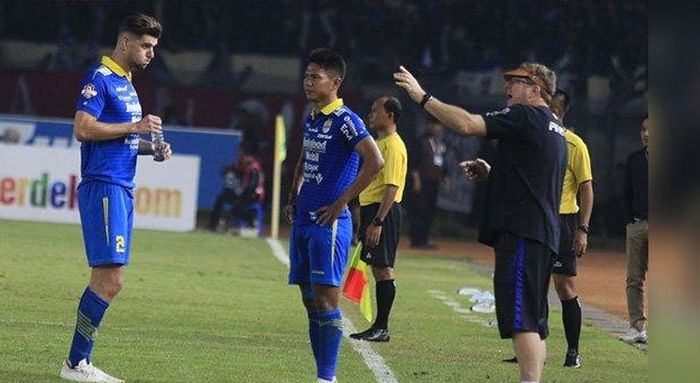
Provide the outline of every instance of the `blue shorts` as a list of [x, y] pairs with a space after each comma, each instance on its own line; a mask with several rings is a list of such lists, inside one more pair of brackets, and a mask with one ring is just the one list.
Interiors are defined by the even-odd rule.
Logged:
[[89, 266], [93, 267], [114, 264], [127, 265], [129, 261], [131, 232], [133, 227], [134, 202], [133, 193], [128, 189], [118, 185], [95, 181], [80, 184], [78, 191], [78, 200], [85, 248]]
[[322, 285], [340, 286], [348, 259], [348, 255], [351, 244], [352, 230], [352, 221], [348, 218], [337, 219], [331, 226], [322, 226], [312, 223], [301, 225], [293, 225], [290, 243], [290, 264], [289, 283], [308, 286], [313, 284]]

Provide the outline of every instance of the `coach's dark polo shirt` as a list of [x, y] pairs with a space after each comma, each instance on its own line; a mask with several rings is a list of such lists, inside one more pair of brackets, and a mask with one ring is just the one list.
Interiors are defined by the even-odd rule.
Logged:
[[559, 218], [559, 209], [563, 179], [567, 161], [567, 146], [563, 129], [559, 121], [549, 108], [520, 105], [514, 105], [503, 110], [484, 114], [488, 138], [498, 139], [498, 150], [488, 180], [485, 211], [479, 235], [479, 241], [489, 246], [493, 246], [500, 232], [508, 232], [540, 242], [550, 248], [554, 253], [558, 253], [560, 237]]

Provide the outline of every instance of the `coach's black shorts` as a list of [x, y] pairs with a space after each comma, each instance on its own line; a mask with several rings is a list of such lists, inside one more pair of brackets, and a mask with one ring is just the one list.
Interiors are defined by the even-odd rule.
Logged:
[[554, 261], [552, 273], [573, 276], [577, 276], [577, 258], [573, 250], [573, 240], [578, 227], [578, 214], [560, 214], [560, 244], [559, 253], [554, 256]]
[[548, 309], [547, 296], [553, 256], [552, 251], [546, 246], [533, 240], [517, 236], [508, 232], [504, 232], [499, 235], [494, 247], [496, 258], [494, 280], [494, 290], [496, 301], [496, 309], [498, 325], [501, 338], [512, 338], [515, 332], [537, 332], [542, 340], [548, 336]]
[[360, 215], [359, 239], [363, 244], [361, 255], [361, 259], [368, 264], [383, 267], [389, 266], [393, 268], [395, 263], [396, 253], [399, 241], [401, 218], [401, 207], [398, 203], [394, 203], [384, 219], [382, 226], [382, 230], [378, 245], [372, 248], [364, 247], [367, 227], [372, 224], [380, 205], [379, 203], [361, 206]]

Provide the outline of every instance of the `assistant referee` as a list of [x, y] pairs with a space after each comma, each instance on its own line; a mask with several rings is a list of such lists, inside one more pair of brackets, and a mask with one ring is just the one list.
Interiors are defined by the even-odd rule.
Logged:
[[399, 100], [393, 97], [381, 96], [374, 101], [369, 118], [369, 126], [375, 130], [378, 136], [376, 142], [385, 161], [385, 167], [359, 196], [360, 204], [360, 219], [359, 238], [362, 243], [361, 260], [371, 266], [376, 283], [377, 316], [373, 325], [367, 331], [351, 334], [350, 338], [379, 342], [386, 342], [390, 340], [388, 322], [395, 295], [394, 266], [400, 233], [401, 209], [400, 203], [403, 195], [407, 171], [407, 151], [404, 143], [397, 131], [397, 125], [402, 109]]

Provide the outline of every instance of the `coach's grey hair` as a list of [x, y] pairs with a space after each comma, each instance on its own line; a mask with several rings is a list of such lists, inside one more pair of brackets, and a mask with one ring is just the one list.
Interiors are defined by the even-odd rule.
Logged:
[[556, 91], [557, 81], [556, 73], [546, 66], [538, 63], [526, 63], [528, 62], [520, 64], [520, 67], [542, 81], [543, 86], [539, 85], [542, 87], [541, 94], [542, 98], [549, 104], [553, 96]]

